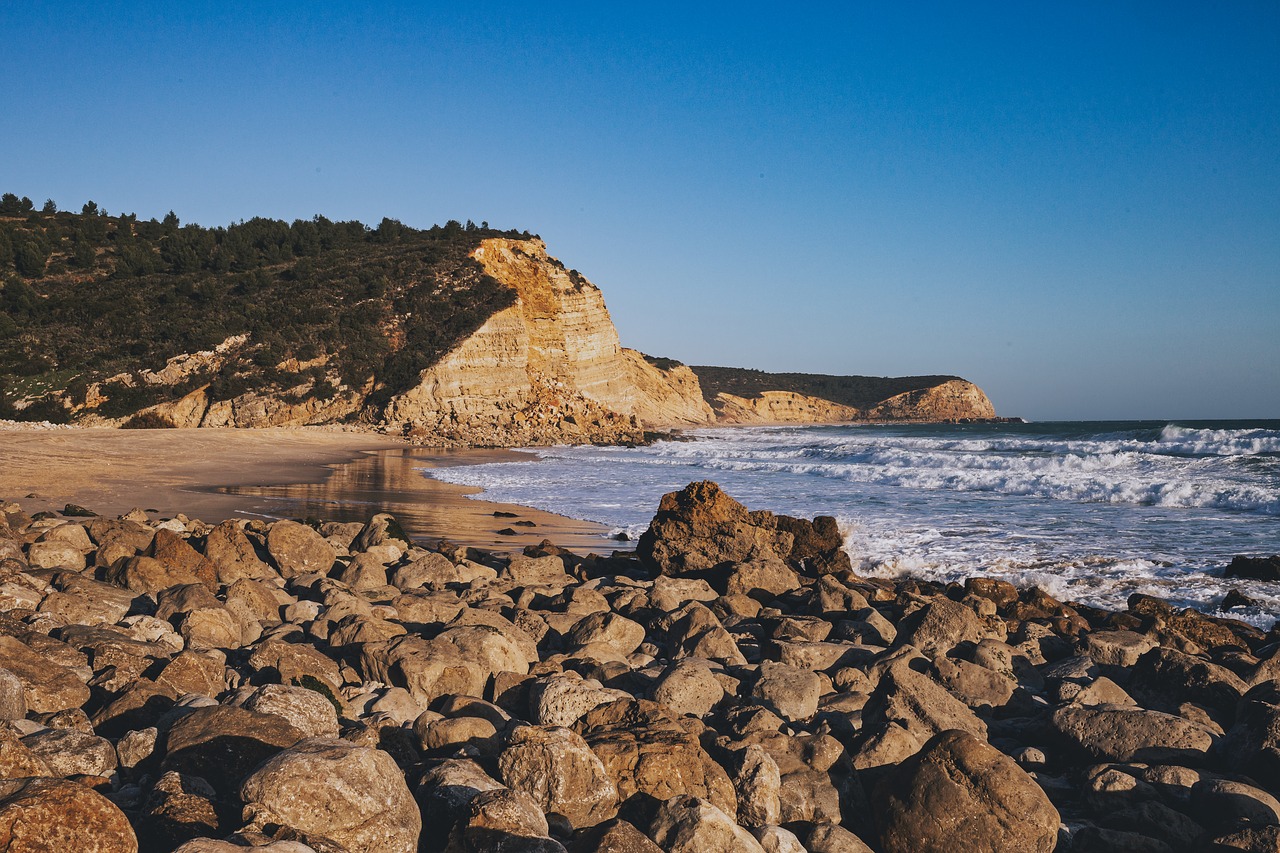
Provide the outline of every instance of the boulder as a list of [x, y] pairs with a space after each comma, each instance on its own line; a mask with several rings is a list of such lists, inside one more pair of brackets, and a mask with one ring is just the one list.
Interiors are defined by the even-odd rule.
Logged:
[[1125, 630], [1099, 631], [1090, 633], [1086, 638], [1088, 655], [1096, 664], [1109, 666], [1130, 667], [1137, 663], [1140, 657], [1158, 645], [1154, 640], [1147, 636]]
[[1203, 763], [1215, 740], [1214, 735], [1204, 727], [1181, 717], [1128, 705], [1099, 705], [1090, 707], [1066, 706], [1055, 711], [1049, 719], [1049, 726], [1071, 747], [1098, 761], [1188, 764]]
[[28, 563], [32, 569], [67, 569], [73, 571], [83, 571], [87, 564], [85, 554], [74, 545], [68, 542], [54, 540], [36, 542], [29, 546], [26, 557]]
[[225, 585], [230, 585], [241, 579], [259, 579], [272, 577], [273, 573], [270, 567], [260, 559], [254, 546], [244, 531], [242, 522], [234, 519], [229, 519], [215, 526], [207, 535], [204, 548], [204, 556], [214, 565], [218, 581]]
[[732, 763], [734, 785], [738, 800], [737, 821], [745, 827], [763, 827], [779, 823], [781, 810], [780, 800], [781, 776], [777, 763], [764, 747], [757, 744], [750, 744], [745, 748], [734, 753]]
[[661, 500], [657, 513], [638, 543], [637, 554], [641, 560], [666, 574], [678, 575], [710, 569], [725, 563], [771, 558], [780, 559], [790, 554], [794, 543], [793, 534], [778, 529], [776, 518], [768, 511], [752, 512], [726, 494], [713, 481], [690, 483], [682, 491], [665, 494]]
[[1049, 853], [1056, 846], [1060, 817], [1041, 788], [1012, 760], [983, 741], [963, 731], [948, 731], [935, 736], [915, 755], [887, 773], [873, 793], [873, 814], [879, 833], [880, 848], [887, 853], [954, 850], [959, 842], [966, 851], [998, 853], [1011, 850]]
[[256, 769], [239, 787], [240, 798], [247, 803], [261, 803], [289, 827], [328, 838], [353, 851], [378, 851], [382, 853], [416, 853], [423, 822], [417, 806], [406, 785], [404, 775], [389, 754], [380, 750], [358, 746], [343, 740], [322, 737], [306, 739], [272, 757]]
[[530, 709], [533, 721], [544, 726], [571, 726], [591, 710], [630, 697], [626, 692], [603, 687], [599, 682], [592, 679], [585, 680], [575, 672], [568, 672], [536, 679], [530, 688]]
[[546, 814], [558, 815], [573, 829], [593, 826], [615, 816], [618, 805], [617, 789], [601, 762], [580, 735], [569, 729], [555, 726], [521, 726], [512, 731], [498, 761], [502, 780], [510, 788], [528, 793]]
[[219, 584], [217, 570], [213, 563], [194, 549], [184, 537], [170, 530], [160, 529], [155, 534], [151, 548], [151, 556], [175, 575], [193, 576], [211, 592], [216, 592]]
[[827, 824], [817, 824], [808, 834], [805, 840], [805, 849], [810, 853], [873, 853], [870, 847], [860, 838], [852, 832], [839, 825]]
[[168, 731], [163, 768], [206, 779], [224, 796], [235, 790], [254, 767], [302, 739], [304, 733], [279, 716], [258, 713], [237, 707], [216, 705], [198, 709], [178, 719]]
[[725, 690], [716, 679], [710, 666], [704, 661], [693, 658], [686, 658], [668, 667], [652, 690], [652, 699], [670, 708], [678, 714], [688, 714], [698, 717], [704, 717], [724, 698]]
[[27, 778], [0, 781], [0, 848], [7, 853], [47, 853], [51, 851], [75, 851], [79, 853], [138, 853], [138, 841], [128, 820], [122, 811], [108, 799], [86, 786], [65, 780], [45, 778]]
[[527, 793], [506, 789], [480, 792], [470, 800], [463, 820], [451, 838], [449, 853], [565, 853], [565, 847], [549, 837], [548, 822], [535, 801]]
[[724, 769], [703, 750], [696, 736], [678, 728], [673, 729], [623, 725], [583, 731], [584, 737], [612, 780], [623, 804], [635, 797], [641, 804], [666, 800], [674, 796], [688, 794], [708, 800], [728, 814], [737, 814], [737, 800], [733, 784]]
[[51, 713], [81, 707], [90, 697], [89, 689], [82, 678], [70, 670], [49, 659], [14, 637], [0, 634], [0, 663], [21, 682], [24, 692], [24, 698], [29, 710], [38, 713]]
[[989, 635], [982, 621], [971, 608], [943, 597], [935, 597], [926, 605], [901, 620], [897, 626], [896, 647], [911, 645], [930, 658], [943, 656], [958, 644], [965, 642], [975, 643]]
[[829, 516], [817, 516], [812, 521], [781, 515], [776, 517], [778, 530], [793, 534], [793, 544], [790, 553], [784, 556], [794, 564], [802, 564], [808, 573], [820, 575], [848, 572], [852, 572], [852, 564], [847, 553], [843, 549], [844, 542], [836, 518]]
[[331, 700], [318, 691], [297, 686], [270, 684], [258, 688], [244, 701], [242, 707], [249, 711], [274, 715], [292, 724], [304, 737], [337, 736], [339, 731], [337, 710]]
[[267, 549], [281, 575], [288, 578], [311, 573], [327, 574], [332, 567], [336, 557], [333, 546], [311, 527], [294, 521], [284, 520], [273, 523], [267, 537]]
[[1237, 556], [1233, 558], [1224, 573], [1224, 577], [1229, 578], [1236, 577], [1267, 581], [1275, 581], [1280, 580], [1280, 555], [1275, 555], [1268, 557], [1257, 557]]
[[654, 842], [667, 853], [763, 853], [763, 849], [752, 835], [733, 821], [725, 812], [706, 800], [687, 795], [681, 795], [666, 800], [658, 809], [650, 830]]
[[107, 739], [73, 729], [48, 728], [22, 738], [23, 744], [49, 767], [52, 775], [67, 777], [78, 775], [105, 777], [110, 776], [117, 766], [116, 748]]
[[818, 704], [822, 691], [822, 681], [819, 676], [809, 670], [772, 662], [765, 662], [760, 665], [759, 676], [752, 690], [752, 696], [788, 721], [800, 721], [809, 719], [817, 712]]
[[898, 659], [888, 666], [863, 709], [863, 719], [869, 722], [899, 725], [921, 743], [944, 731], [960, 729], [982, 739], [987, 737], [987, 725], [968, 707], [945, 688], [926, 674], [916, 671], [908, 659]]

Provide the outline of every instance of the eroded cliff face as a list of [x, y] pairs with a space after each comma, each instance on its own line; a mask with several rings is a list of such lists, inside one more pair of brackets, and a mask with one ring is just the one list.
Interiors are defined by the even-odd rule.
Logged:
[[869, 410], [867, 416], [872, 419], [891, 420], [913, 420], [934, 421], [996, 418], [996, 411], [986, 395], [977, 385], [963, 380], [952, 380], [933, 387], [905, 393], [892, 397]]
[[714, 408], [720, 422], [737, 425], [801, 423], [830, 423], [854, 421], [927, 421], [982, 420], [996, 417], [994, 408], [980, 387], [963, 380], [951, 380], [935, 386], [896, 395], [872, 407], [861, 408], [844, 405], [813, 396], [787, 391], [764, 391], [755, 396], [745, 397], [722, 392], [716, 395]]
[[781, 423], [832, 423], [857, 420], [865, 417], [862, 410], [818, 398], [789, 391], [764, 391], [759, 396], [747, 398], [722, 392], [716, 395], [715, 409], [719, 420], [724, 423], [739, 425]]
[[[373, 375], [361, 380], [346, 379], [329, 352], [303, 361], [292, 355], [270, 368], [262, 368], [263, 345], [244, 334], [232, 336], [210, 350], [174, 356], [161, 368], [120, 374], [90, 385], [82, 401], [71, 403], [78, 421], [85, 424], [248, 428], [353, 423], [411, 437], [428, 445], [517, 446], [563, 443], [625, 443], [643, 441], [648, 430], [730, 424], [979, 419], [995, 417], [991, 403], [976, 385], [954, 377], [871, 378], [765, 373], [724, 368], [695, 368], [647, 356], [622, 346], [599, 288], [549, 255], [541, 239], [493, 238], [481, 239], [463, 269], [514, 295], [436, 362], [393, 389]], [[122, 407], [106, 407], [110, 393], [166, 387], [168, 401], [113, 417]], [[394, 352], [406, 352], [405, 321], [415, 315], [388, 313], [384, 333]], [[253, 388], [227, 397], [227, 377]]]
[[696, 376], [684, 365], [665, 370], [648, 362], [640, 353], [622, 348], [598, 287], [549, 256], [541, 240], [485, 239], [472, 255], [490, 276], [517, 291], [517, 303], [491, 316], [477, 332], [421, 375], [418, 385], [392, 399], [385, 411], [385, 423], [426, 439], [433, 436], [487, 444], [531, 444], [570, 440], [603, 441], [638, 441], [645, 428], [701, 425], [713, 421], [714, 413], [702, 397]]

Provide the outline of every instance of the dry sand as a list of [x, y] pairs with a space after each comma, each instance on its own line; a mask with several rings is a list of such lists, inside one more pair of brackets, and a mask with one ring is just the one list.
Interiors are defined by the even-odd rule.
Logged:
[[[523, 507], [468, 499], [480, 490], [432, 481], [415, 469], [440, 465], [469, 464], [509, 457], [510, 451], [444, 451], [412, 447], [395, 438], [366, 433], [305, 429], [221, 430], [0, 429], [0, 499], [18, 500], [27, 511], [59, 510], [71, 502], [105, 515], [117, 515], [138, 506], [168, 516], [180, 513], [212, 523], [232, 516], [363, 521], [376, 512], [393, 512], [414, 538], [446, 538], [458, 543], [513, 551], [546, 538], [579, 552], [612, 550], [601, 526]], [[516, 518], [495, 518], [494, 511], [514, 513]], [[497, 534], [503, 528], [517, 532], [513, 537]]]

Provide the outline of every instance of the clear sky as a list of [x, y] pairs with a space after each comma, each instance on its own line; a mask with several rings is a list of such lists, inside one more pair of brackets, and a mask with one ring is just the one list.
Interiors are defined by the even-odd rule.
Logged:
[[691, 363], [867, 375], [960, 374], [984, 387], [1001, 413], [1038, 419], [1280, 417], [1280, 3], [1267, 2], [749, 3], [42, 3], [0, 3], [0, 189], [77, 210], [89, 198], [108, 210], [216, 225], [254, 216], [402, 221], [418, 227], [465, 218], [541, 233], [553, 253], [601, 286], [624, 344]]

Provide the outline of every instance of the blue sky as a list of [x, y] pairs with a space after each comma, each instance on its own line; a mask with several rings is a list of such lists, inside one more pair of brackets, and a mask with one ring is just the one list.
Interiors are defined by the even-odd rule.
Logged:
[[1189, 3], [638, 4], [22, 3], [0, 5], [0, 189], [78, 209], [90, 197], [107, 209], [216, 225], [248, 217], [398, 219], [415, 226], [465, 218], [541, 233], [553, 253], [601, 286], [625, 345], [686, 361], [776, 370], [881, 375], [956, 373], [982, 385], [1001, 413], [1038, 419], [1280, 417], [1280, 6], [1273, 2]]

